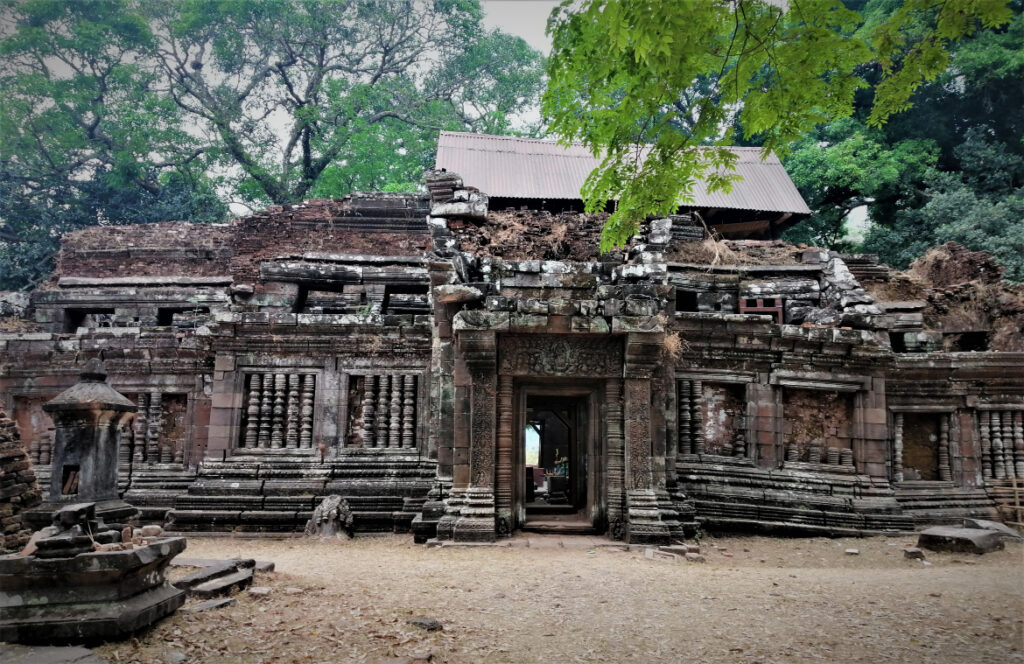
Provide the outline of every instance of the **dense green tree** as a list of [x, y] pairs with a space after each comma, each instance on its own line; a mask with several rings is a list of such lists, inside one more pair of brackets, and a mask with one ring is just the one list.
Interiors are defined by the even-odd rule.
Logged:
[[[1012, 2], [1013, 18], [1003, 29], [978, 31], [953, 45], [949, 67], [935, 81], [922, 85], [912, 97], [913, 107], [893, 117], [878, 130], [867, 127], [870, 93], [860, 99], [853, 117], [822, 126], [797, 143], [785, 162], [795, 182], [816, 214], [787, 233], [787, 239], [841, 248], [859, 249], [843, 242], [846, 213], [864, 205], [872, 224], [864, 249], [879, 253], [884, 261], [903, 268], [931, 245], [953, 239], [977, 250], [987, 250], [1004, 260], [1010, 276], [1020, 280], [1018, 242], [1016, 250], [1008, 217], [1018, 204], [1014, 199], [1024, 152], [1024, 3]], [[866, 7], [867, 25], [884, 19], [895, 3], [874, 0]], [[960, 210], [961, 219], [941, 218]], [[988, 220], [982, 211], [995, 215]]]
[[[856, 91], [868, 84], [868, 75], [874, 72], [875, 95], [867, 120], [874, 127], [910, 105], [910, 97], [924, 83], [947, 69], [949, 44], [984, 27], [1003, 25], [1011, 16], [1005, 0], [907, 0], [866, 32], [857, 33], [863, 21], [859, 13], [834, 0], [792, 0], [786, 4], [755, 0], [684, 4], [673, 0], [586, 0], [564, 3], [548, 23], [554, 46], [547, 68], [551, 79], [542, 104], [553, 131], [566, 141], [580, 140], [604, 160], [587, 181], [582, 192], [589, 210], [601, 209], [612, 199], [618, 201], [601, 240], [605, 246], [622, 243], [645, 215], [670, 213], [702, 175], [712, 189], [730, 187], [731, 155], [718, 147], [730, 141], [729, 125], [734, 120], [767, 151], [786, 152], [790, 144], [817, 126], [853, 114]], [[711, 84], [710, 93], [692, 95], [683, 110], [677, 104], [698, 86]]]
[[478, 0], [141, 0], [0, 0], [0, 90], [0, 179], [5, 195], [0, 206], [0, 288], [24, 287], [45, 272], [60, 232], [101, 221], [130, 223], [171, 219], [220, 219], [225, 206], [211, 198], [211, 191], [251, 207], [371, 189], [406, 190], [414, 187], [423, 169], [432, 165], [439, 128], [507, 132], [522, 112], [536, 102], [542, 79], [542, 58], [519, 38], [483, 28]]

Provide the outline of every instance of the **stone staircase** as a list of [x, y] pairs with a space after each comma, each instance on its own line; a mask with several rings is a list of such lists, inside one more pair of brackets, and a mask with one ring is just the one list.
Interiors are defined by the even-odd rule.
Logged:
[[222, 461], [205, 461], [189, 489], [175, 498], [173, 511], [168, 515], [168, 529], [180, 532], [302, 532], [315, 507], [327, 495], [340, 495], [348, 501], [353, 517], [353, 529], [362, 532], [405, 532], [423, 505], [436, 473], [435, 462], [423, 459], [414, 450], [343, 450], [337, 458], [321, 460], [311, 454], [292, 450], [264, 450], [240, 451]]
[[695, 506], [697, 520], [703, 527], [714, 530], [756, 531], [773, 534], [852, 536], [913, 529], [915, 520], [904, 515], [892, 489], [887, 482], [852, 473], [838, 473], [824, 477], [819, 473], [788, 469], [763, 468], [726, 458], [694, 456], [677, 464], [679, 488]]
[[964, 518], [979, 518], [998, 521], [999, 516], [992, 498], [984, 488], [960, 487], [949, 481], [905, 481], [894, 486], [895, 496], [905, 515], [913, 520], [916, 526], [955, 524], [959, 525]]

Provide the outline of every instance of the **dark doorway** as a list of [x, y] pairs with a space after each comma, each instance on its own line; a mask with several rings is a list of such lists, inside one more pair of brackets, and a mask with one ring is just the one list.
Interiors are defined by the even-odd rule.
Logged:
[[523, 448], [523, 502], [528, 522], [532, 517], [545, 518], [559, 516], [584, 518], [583, 511], [587, 504], [587, 443], [586, 439], [587, 399], [583, 396], [559, 396], [528, 394], [526, 399], [525, 420], [521, 444]]

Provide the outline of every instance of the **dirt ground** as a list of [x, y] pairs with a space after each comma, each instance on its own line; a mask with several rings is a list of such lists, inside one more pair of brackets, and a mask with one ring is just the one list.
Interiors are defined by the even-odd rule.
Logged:
[[[689, 662], [771, 663], [782, 662], [1024, 662], [1024, 545], [1010, 542], [1005, 550], [983, 556], [927, 553], [927, 563], [904, 559], [902, 548], [914, 544], [914, 538], [830, 539], [779, 539], [744, 537], [702, 540], [706, 564], [649, 559], [641, 552], [594, 546], [599, 540], [545, 537], [516, 540], [518, 547], [429, 548], [414, 544], [408, 535], [340, 541], [191, 538], [184, 556], [206, 558], [249, 557], [276, 562], [276, 572], [257, 575], [256, 584], [273, 589], [266, 598], [240, 592], [235, 606], [191, 615], [180, 612], [134, 641], [103, 646], [98, 652], [112, 661], [232, 663], [293, 662]], [[411, 617], [434, 617], [444, 628], [433, 633], [407, 623]]]

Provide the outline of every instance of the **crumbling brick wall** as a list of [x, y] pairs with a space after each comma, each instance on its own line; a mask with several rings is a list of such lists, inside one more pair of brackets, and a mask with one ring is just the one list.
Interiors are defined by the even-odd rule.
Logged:
[[31, 463], [22, 447], [15, 423], [0, 410], [0, 525], [2, 536], [0, 540], [0, 551], [9, 551], [18, 550], [26, 544], [33, 532], [23, 524], [21, 513], [41, 503], [41, 495]]
[[796, 448], [797, 461], [814, 461], [811, 448], [814, 443], [818, 444], [819, 461], [824, 459], [828, 448], [846, 449], [851, 447], [853, 430], [853, 395], [841, 392], [794, 389], [786, 388], [784, 392], [783, 407], [785, 422], [785, 443], [787, 451], [792, 447]]

